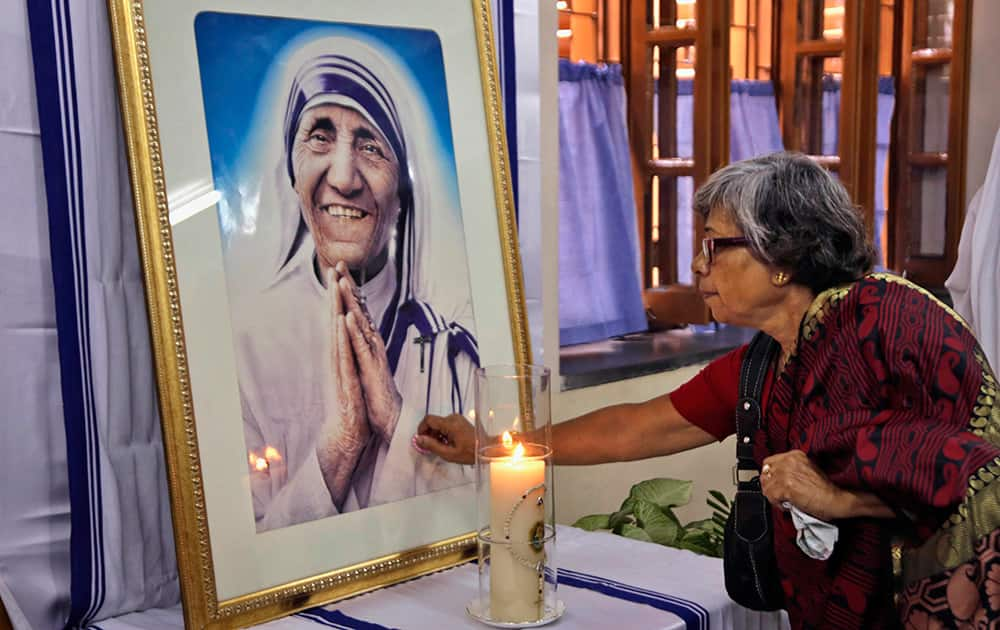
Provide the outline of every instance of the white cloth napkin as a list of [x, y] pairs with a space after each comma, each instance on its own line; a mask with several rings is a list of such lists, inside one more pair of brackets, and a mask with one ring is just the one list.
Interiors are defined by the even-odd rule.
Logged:
[[839, 535], [839, 530], [837, 526], [814, 517], [800, 510], [787, 501], [782, 503], [782, 507], [791, 512], [793, 523], [797, 531], [796, 541], [799, 548], [809, 557], [818, 560], [825, 560], [829, 558]]

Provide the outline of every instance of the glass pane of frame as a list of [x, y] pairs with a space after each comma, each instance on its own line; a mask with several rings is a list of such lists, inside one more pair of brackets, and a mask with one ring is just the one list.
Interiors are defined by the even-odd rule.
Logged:
[[840, 104], [840, 76], [825, 72], [825, 65], [829, 58], [807, 57], [800, 58], [796, 80], [795, 118], [799, 136], [799, 150], [811, 155], [838, 155], [838, 124]]
[[950, 83], [950, 64], [930, 65], [917, 65], [913, 66], [911, 113], [911, 151], [916, 152], [946, 152], [948, 148]]
[[837, 40], [843, 38], [844, 11], [844, 0], [799, 0], [798, 25], [798, 40], [818, 40], [822, 39]]
[[652, 148], [651, 155], [653, 159], [676, 158], [690, 158], [693, 154], [694, 98], [694, 79], [682, 68], [678, 68], [677, 53], [686, 49], [654, 46], [652, 50], [653, 73], [651, 74], [652, 112]]
[[695, 21], [697, 5], [696, 0], [647, 0], [647, 24], [650, 28], [667, 27], [687, 28], [692, 29], [697, 25]]
[[954, 0], [915, 0], [913, 15], [913, 33], [912, 44], [914, 49], [932, 48], [945, 49], [950, 49], [952, 45], [952, 30], [954, 10]]
[[916, 255], [929, 256], [942, 256], [945, 251], [947, 204], [947, 168], [943, 167], [923, 168], [914, 166], [911, 170], [910, 208], [911, 212], [909, 244], [908, 251]]

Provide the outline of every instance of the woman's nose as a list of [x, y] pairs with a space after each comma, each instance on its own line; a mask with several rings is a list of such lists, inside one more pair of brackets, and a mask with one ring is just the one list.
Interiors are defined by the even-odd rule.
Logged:
[[329, 153], [329, 163], [326, 175], [327, 183], [345, 197], [355, 196], [363, 187], [363, 180], [358, 170], [353, 149], [350, 145], [339, 144]]
[[700, 276], [706, 275], [708, 270], [707, 262], [703, 252], [699, 251], [693, 258], [690, 267], [693, 274]]

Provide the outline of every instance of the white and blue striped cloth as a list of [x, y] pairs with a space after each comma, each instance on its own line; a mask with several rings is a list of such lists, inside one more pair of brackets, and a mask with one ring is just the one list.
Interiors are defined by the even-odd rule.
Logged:
[[[562, 526], [557, 528], [558, 598], [565, 603], [566, 613], [553, 627], [580, 630], [619, 628], [651, 630], [760, 630], [788, 628], [784, 613], [760, 613], [741, 608], [725, 595], [721, 561], [688, 552], [602, 533], [593, 533]], [[481, 630], [484, 626], [465, 614], [466, 603], [478, 596], [478, 573], [476, 565], [469, 564], [320, 608], [316, 608], [259, 626], [267, 630], [306, 630], [324, 627], [351, 630], [462, 630]], [[102, 622], [96, 626], [105, 630], [179, 630], [184, 626], [179, 608], [130, 615]]]

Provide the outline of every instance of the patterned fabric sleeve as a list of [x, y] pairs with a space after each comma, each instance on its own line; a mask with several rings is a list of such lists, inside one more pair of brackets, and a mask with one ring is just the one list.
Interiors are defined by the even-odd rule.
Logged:
[[824, 467], [833, 482], [843, 487], [869, 489], [898, 512], [908, 516], [915, 528], [909, 545], [894, 552], [896, 575], [906, 587], [899, 601], [904, 622], [915, 627], [952, 627], [963, 623], [1000, 620], [1000, 551], [997, 531], [1000, 525], [1000, 406], [995, 405], [996, 380], [972, 332], [954, 312], [925, 291], [897, 277], [877, 273], [839, 295], [842, 304], [828, 303], [806, 317], [798, 392], [802, 415], [810, 420], [793, 426], [793, 438]]

